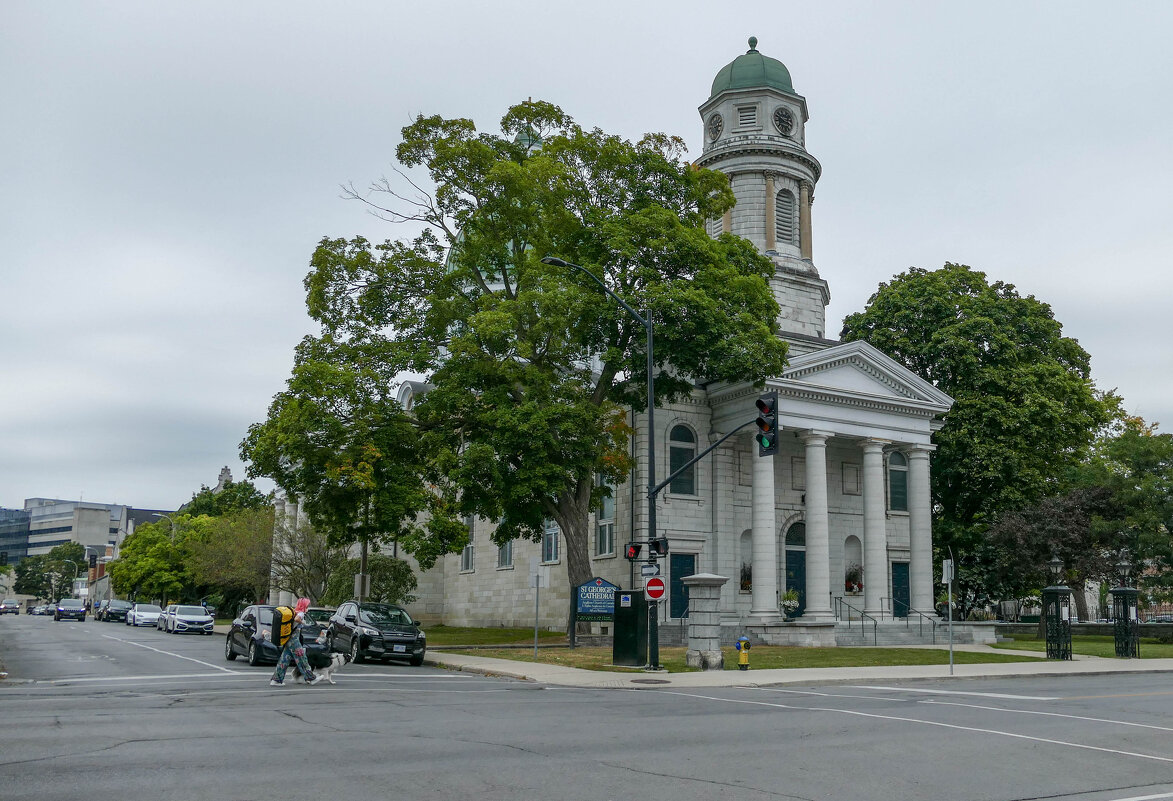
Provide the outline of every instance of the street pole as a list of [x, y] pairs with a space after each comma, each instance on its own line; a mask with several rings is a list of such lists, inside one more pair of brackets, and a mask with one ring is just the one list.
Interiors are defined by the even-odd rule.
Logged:
[[[600, 288], [646, 329], [648, 445], [647, 449], [648, 473], [647, 493], [648, 513], [648, 542], [649, 555], [656, 536], [655, 430], [654, 417], [655, 402], [653, 369], [654, 363], [654, 337], [650, 309], [642, 316], [591, 272], [581, 266], [553, 257], [545, 257], [541, 261], [548, 265], [575, 269], [592, 279]], [[660, 670], [658, 642], [658, 603], [649, 601], [648, 635], [649, 641], [647, 669]]]

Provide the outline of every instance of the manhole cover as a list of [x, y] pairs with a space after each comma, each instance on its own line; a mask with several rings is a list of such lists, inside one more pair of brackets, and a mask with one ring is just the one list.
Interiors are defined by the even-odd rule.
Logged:
[[630, 683], [647, 684], [668, 684], [671, 682], [668, 680], [644, 678], [646, 679], [632, 679]]

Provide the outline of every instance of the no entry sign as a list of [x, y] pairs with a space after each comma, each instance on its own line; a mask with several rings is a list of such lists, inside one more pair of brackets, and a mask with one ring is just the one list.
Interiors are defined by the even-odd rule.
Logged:
[[666, 587], [662, 578], [656, 577], [652, 577], [647, 580], [645, 587], [645, 593], [647, 598], [652, 601], [657, 601], [663, 598], [666, 591]]

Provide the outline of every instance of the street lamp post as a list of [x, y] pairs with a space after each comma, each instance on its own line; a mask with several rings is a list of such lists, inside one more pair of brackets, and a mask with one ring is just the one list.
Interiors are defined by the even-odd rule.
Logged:
[[[648, 547], [650, 555], [657, 529], [656, 522], [655, 437], [654, 412], [655, 405], [653, 368], [654, 362], [654, 346], [653, 327], [650, 310], [643, 316], [609, 288], [602, 280], [583, 267], [554, 257], [545, 257], [540, 261], [551, 266], [566, 267], [579, 271], [591, 279], [610, 297], [645, 328], [646, 334], [647, 380], [647, 412], [648, 424], [647, 443], [648, 481], [647, 485]], [[648, 624], [649, 632], [649, 669], [659, 669], [658, 650], [658, 614], [653, 611], [649, 616]]]
[[1051, 579], [1051, 585], [1043, 589], [1042, 597], [1045, 626], [1046, 656], [1049, 659], [1072, 660], [1072, 650], [1070, 608], [1071, 590], [1063, 584], [1063, 563], [1057, 556], [1053, 556], [1046, 566]]
[[172, 542], [174, 541], [175, 531], [176, 528], [174, 519], [169, 514], [163, 513], [152, 513], [151, 516], [165, 518], [170, 522], [170, 538]]
[[1139, 642], [1138, 589], [1131, 586], [1132, 564], [1123, 552], [1117, 566], [1120, 582], [1118, 586], [1110, 590], [1113, 600], [1113, 624], [1115, 652], [1118, 657], [1129, 658], [1139, 658]]

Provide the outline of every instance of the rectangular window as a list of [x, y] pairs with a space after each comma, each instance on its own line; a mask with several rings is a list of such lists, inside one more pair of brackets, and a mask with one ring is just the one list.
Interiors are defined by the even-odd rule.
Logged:
[[473, 552], [474, 546], [471, 544], [465, 546], [461, 553], [461, 572], [470, 572], [474, 570], [474, 557]]
[[[603, 499], [602, 505], [596, 515], [597, 526], [596, 531], [596, 556], [609, 556], [615, 554], [614, 537], [615, 506], [614, 487], [610, 487], [611, 495]], [[599, 480], [600, 486], [609, 486]]]
[[905, 512], [908, 510], [907, 490], [907, 470], [889, 470], [890, 488], [890, 510]]
[[513, 566], [513, 541], [510, 541], [498, 547], [497, 562], [497, 568], [508, 568]]
[[542, 541], [542, 563], [549, 563], [557, 562], [559, 557], [559, 538], [560, 530], [557, 524], [551, 520], [546, 520]]
[[751, 106], [741, 106], [737, 108], [738, 120], [738, 125], [742, 128], [755, 126], [757, 122], [757, 106], [749, 105]]

